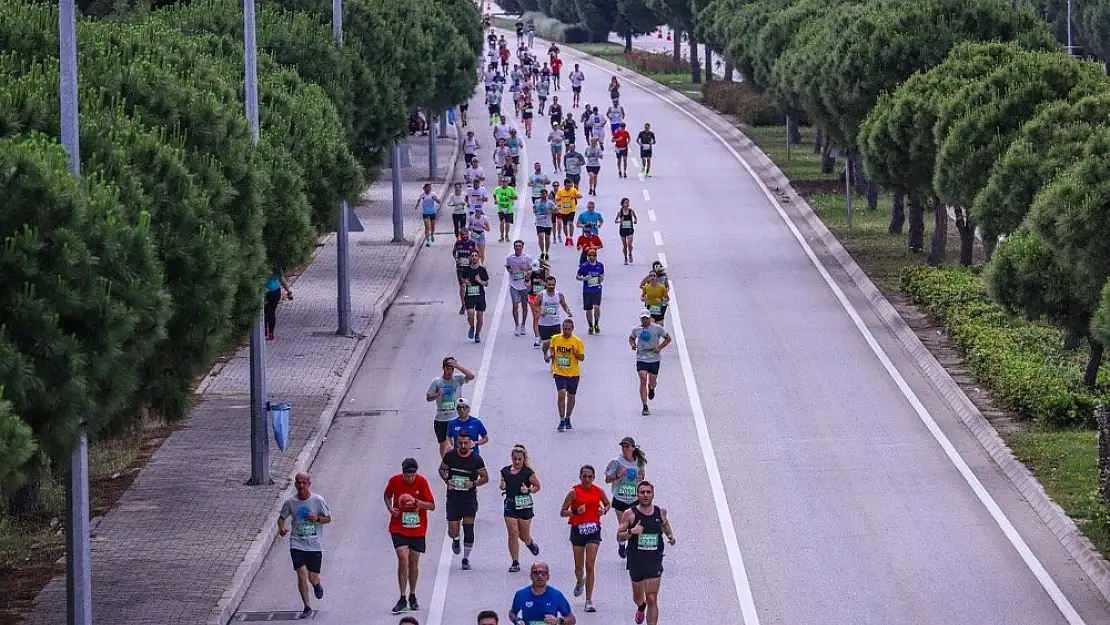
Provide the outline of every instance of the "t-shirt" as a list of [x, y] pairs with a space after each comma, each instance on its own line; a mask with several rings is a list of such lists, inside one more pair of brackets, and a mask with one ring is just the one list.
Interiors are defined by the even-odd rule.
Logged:
[[523, 145], [523, 141], [519, 137], [515, 137], [510, 135], [507, 141], [507, 145], [512, 156], [518, 156], [521, 148]]
[[592, 226], [596, 232], [602, 219], [601, 213], [588, 210], [578, 215], [577, 224], [580, 227], [586, 224], [588, 224]]
[[471, 210], [473, 210], [483, 206], [486, 201], [488, 201], [489, 193], [485, 187], [480, 185], [478, 188], [471, 187], [466, 190], [466, 194]]
[[455, 418], [455, 411], [462, 386], [468, 382], [464, 374], [455, 374], [451, 380], [446, 380], [439, 376], [435, 377], [430, 384], [427, 395], [436, 394], [441, 387], [445, 392], [436, 402], [436, 410], [435, 421], [447, 422]]
[[654, 287], [648, 283], [641, 287], [645, 302], [648, 306], [649, 311], [655, 314], [659, 313], [667, 294], [667, 289], [664, 285], [660, 284]]
[[533, 208], [535, 216], [535, 226], [545, 228], [552, 227], [552, 213], [555, 212], [555, 205], [549, 200], [539, 199], [535, 204]]
[[434, 498], [432, 490], [426, 479], [417, 473], [411, 485], [405, 481], [403, 474], [396, 474], [388, 481], [383, 496], [390, 498], [394, 506], [402, 513], [398, 516], [391, 516], [389, 523], [389, 532], [412, 537], [420, 537], [426, 534], [428, 525], [427, 520], [427, 510], [417, 507], [415, 503], [403, 506], [399, 500], [401, 495], [410, 495], [420, 501], [434, 503]]
[[554, 357], [552, 361], [552, 374], [569, 377], [577, 377], [581, 375], [579, 361], [575, 356], [576, 352], [584, 355], [584, 343], [580, 338], [573, 334], [568, 338], [559, 333], [551, 339], [550, 345], [554, 352]]
[[582, 168], [586, 161], [582, 154], [576, 151], [569, 151], [564, 158], [564, 165], [567, 174], [581, 174]]
[[448, 207], [451, 207], [453, 214], [466, 214], [468, 207], [468, 202], [465, 194], [461, 192], [460, 193], [449, 196], [447, 200]]
[[464, 481], [476, 482], [479, 477], [480, 470], [486, 467], [480, 455], [472, 451], [465, 457], [461, 455], [457, 449], [453, 449], [443, 456], [442, 463], [448, 467], [448, 487], [447, 496], [449, 500], [468, 499], [476, 498], [476, 486], [472, 484], [468, 490], [462, 490]]
[[291, 526], [290, 537], [290, 548], [295, 550], [317, 552], [322, 551], [321, 538], [322, 523], [308, 521], [307, 517], [311, 515], [320, 516], [330, 516], [330, 511], [326, 502], [319, 494], [311, 493], [308, 499], [300, 499], [298, 495], [294, 495], [284, 502], [280, 514], [281, 518], [289, 518]]
[[656, 141], [654, 133], [651, 131], [640, 131], [636, 140], [641, 144], [641, 149], [649, 151], [651, 150], [652, 146]]
[[595, 147], [591, 145], [585, 149], [583, 153], [586, 162], [586, 166], [591, 167], [596, 167], [600, 166], [600, 160], [603, 153], [600, 147]]
[[556, 129], [549, 133], [548, 140], [549, 144], [554, 148], [558, 148], [561, 149], [565, 138], [564, 133], [560, 130]]
[[556, 58], [551, 59], [550, 63], [552, 72], [558, 74], [563, 64], [563, 62], [560, 58], [556, 57]]
[[630, 461], [621, 456], [610, 461], [605, 470], [605, 475], [614, 477], [619, 474], [622, 466], [626, 471], [625, 475], [611, 483], [611, 491], [614, 499], [623, 503], [630, 504], [637, 501], [637, 485], [639, 480], [640, 470], [638, 463], [634, 460]]
[[515, 189], [509, 186], [497, 186], [493, 192], [495, 201], [499, 213], [512, 213], [514, 202], [517, 197]]
[[453, 252], [456, 262], [456, 266], [460, 269], [469, 265], [470, 261], [470, 254], [477, 249], [477, 243], [470, 239], [457, 241], [454, 245]]
[[602, 291], [602, 278], [604, 274], [604, 265], [599, 262], [590, 263], [590, 261], [582, 264], [578, 270], [577, 275], [587, 277], [583, 282], [583, 293], [596, 293]]
[[515, 251], [506, 257], [506, 266], [509, 272], [510, 278], [510, 287], [519, 291], [526, 289], [525, 276], [530, 271], [533, 260], [529, 255], [523, 253], [519, 256], [515, 255]]
[[479, 448], [477, 444], [481, 437], [488, 436], [486, 428], [479, 418], [473, 417], [469, 417], [465, 422], [461, 419], [457, 417], [448, 423], [448, 436], [451, 440], [453, 445], [457, 445], [457, 439], [460, 432], [466, 431], [475, 445], [472, 450], [475, 454], [479, 453]]
[[488, 284], [489, 279], [488, 272], [484, 266], [479, 265], [478, 267], [470, 267], [460, 268], [459, 272], [459, 277], [469, 281], [465, 288], [465, 295], [468, 297], [485, 297], [485, 286], [476, 280], [480, 279]]
[[538, 174], [534, 173], [529, 176], [528, 182], [531, 188], [531, 196], [536, 198], [540, 197], [541, 193], [550, 183], [550, 177], [542, 173]]
[[533, 509], [534, 500], [530, 491], [531, 481], [534, 471], [525, 465], [516, 474], [512, 473], [512, 465], [503, 467], [500, 473], [501, 477], [505, 482], [505, 511]]
[[598, 248], [602, 247], [603, 243], [598, 235], [591, 235], [587, 237], [584, 235], [580, 235], [576, 242], [576, 248], [584, 252], [587, 248], [591, 247]]
[[537, 85], [536, 92], [537, 90], [537, 96], [542, 99], [547, 97], [550, 92], [550, 88], [549, 83], [542, 81]]
[[494, 132], [494, 136], [498, 139], [509, 139], [510, 135], [511, 127], [507, 124], [499, 124], [495, 126]]
[[575, 212], [577, 207], [577, 201], [581, 196], [580, 192], [573, 187], [569, 188], [564, 187], [559, 189], [556, 193], [556, 203], [559, 208], [559, 212], [569, 214]]
[[[485, 176], [484, 168], [480, 166], [476, 167], [469, 167], [464, 170], [464, 179], [468, 185], [472, 185], [474, 179], [484, 180]], [[473, 190], [473, 186], [469, 186], [468, 191]]]
[[637, 361], [651, 363], [660, 361], [659, 348], [664, 336], [668, 333], [663, 327], [655, 323], [651, 323], [646, 327], [639, 325], [635, 326], [631, 331], [630, 336], [636, 343], [636, 355]]
[[549, 615], [566, 617], [572, 614], [571, 606], [563, 593], [554, 587], [549, 585], [545, 587], [543, 595], [536, 595], [533, 590], [531, 584], [517, 591], [514, 597], [510, 611], [515, 615], [517, 619], [524, 620], [527, 625], [544, 625], [544, 617]]

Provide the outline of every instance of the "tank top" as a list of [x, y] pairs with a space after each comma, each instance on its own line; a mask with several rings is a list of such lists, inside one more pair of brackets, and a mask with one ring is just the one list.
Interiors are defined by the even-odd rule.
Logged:
[[468, 154], [472, 155], [477, 152], [477, 139], [464, 139], [463, 144], [463, 150], [464, 154]]
[[525, 466], [514, 476], [511, 465], [501, 469], [501, 476], [504, 480], [506, 487], [504, 495], [506, 511], [516, 511], [529, 509], [533, 507], [532, 493], [523, 493], [521, 489], [523, 485], [530, 485], [534, 471]]
[[620, 230], [630, 231], [633, 230], [634, 226], [632, 218], [632, 213], [631, 209], [621, 209], [618, 214], [618, 222]]
[[664, 550], [663, 525], [661, 512], [659, 506], [654, 506], [651, 514], [645, 515], [639, 510], [639, 506], [633, 506], [631, 509], [636, 519], [643, 528], [643, 532], [638, 535], [632, 535], [628, 541], [626, 554], [627, 560], [630, 565], [635, 562], [656, 562], [663, 557]]
[[531, 277], [531, 292], [537, 296], [545, 290], [546, 276], [542, 270], [537, 272], [532, 272]]
[[[584, 505], [587, 510], [582, 514], [573, 513], [568, 522], [571, 526], [579, 527], [582, 534], [593, 533], [582, 529], [593, 529], [598, 532], [600, 528], [600, 509], [602, 492], [600, 488], [592, 483], [588, 488], [580, 484], [576, 484], [573, 488], [575, 498], [571, 505], [575, 508]], [[596, 528], [584, 527], [591, 523], [595, 524]]]
[[555, 291], [554, 295], [549, 295], [546, 290], [540, 294], [540, 312], [539, 325], [544, 326], [555, 326], [560, 325], [562, 321], [560, 310], [561, 308], [560, 303], [559, 290]]
[[616, 108], [613, 108], [608, 111], [608, 118], [613, 125], [622, 121], [623, 115], [620, 109]]
[[435, 198], [434, 194], [421, 194], [420, 199], [423, 215], [436, 214]]

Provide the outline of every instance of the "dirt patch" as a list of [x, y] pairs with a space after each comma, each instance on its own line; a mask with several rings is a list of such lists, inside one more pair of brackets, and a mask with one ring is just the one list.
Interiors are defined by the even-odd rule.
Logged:
[[835, 180], [800, 180], [798, 181], [792, 181], [791, 185], [800, 196], [805, 197], [813, 195], [834, 195], [844, 192], [844, 186], [842, 182]]

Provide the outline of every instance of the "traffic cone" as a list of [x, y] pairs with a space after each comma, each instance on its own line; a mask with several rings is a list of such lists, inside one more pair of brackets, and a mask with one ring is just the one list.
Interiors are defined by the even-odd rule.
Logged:
[[663, 37], [662, 30], [658, 30], [657, 33], [657, 38], [658, 38], [662, 39]]
[[667, 41], [671, 41], [672, 39], [672, 35], [670, 31], [668, 31], [666, 35], [666, 39]]

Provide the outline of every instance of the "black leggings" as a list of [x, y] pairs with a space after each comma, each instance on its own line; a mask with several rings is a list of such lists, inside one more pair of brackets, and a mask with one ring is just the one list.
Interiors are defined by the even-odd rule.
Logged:
[[462, 231], [466, 229], [467, 214], [454, 214], [453, 212], [452, 217], [454, 231], [454, 235], [458, 238]]
[[276, 311], [281, 298], [281, 288], [267, 291], [265, 296], [264, 317], [265, 329], [267, 333], [273, 333], [276, 326]]

